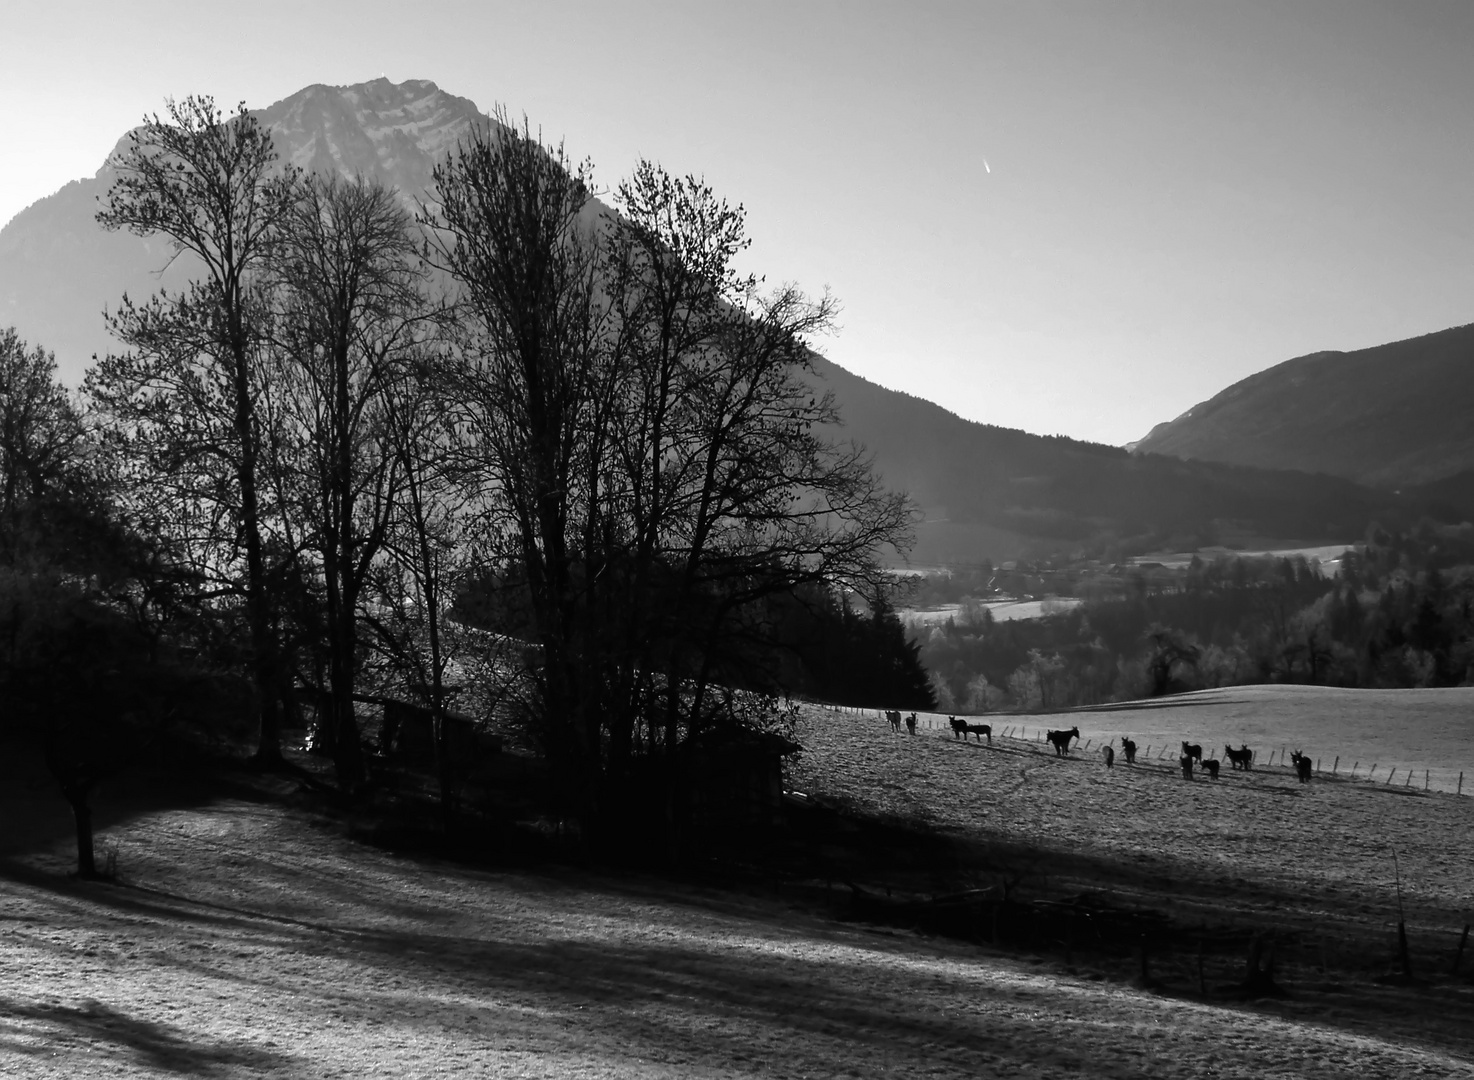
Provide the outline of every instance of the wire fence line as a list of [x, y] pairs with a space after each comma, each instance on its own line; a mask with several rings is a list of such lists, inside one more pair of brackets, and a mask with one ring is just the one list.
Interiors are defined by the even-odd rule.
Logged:
[[[1452, 768], [1440, 767], [1436, 785], [1432, 767], [1418, 767], [1405, 764], [1389, 766], [1385, 776], [1377, 777], [1381, 762], [1374, 762], [1365, 773], [1361, 773], [1362, 761], [1354, 759], [1348, 773], [1340, 773], [1341, 755], [1335, 754], [1326, 768], [1324, 757], [1313, 759], [1312, 775], [1337, 780], [1355, 781], [1461, 796], [1465, 785], [1465, 771], [1459, 770], [1455, 779]], [[1031, 743], [1045, 743], [1049, 729], [1018, 723], [1000, 724], [1001, 717], [984, 716], [966, 716], [967, 723], [989, 723], [994, 738]], [[1255, 763], [1255, 768], [1295, 773], [1290, 751], [1284, 746], [1270, 747], [1267, 760]], [[1135, 756], [1141, 761], [1170, 761], [1175, 768], [1181, 748], [1164, 743], [1148, 745]], [[954, 731], [949, 719], [937, 714], [910, 713], [904, 710], [891, 710], [901, 712], [903, 717], [915, 716], [916, 731]], [[815, 703], [820, 708], [836, 714], [862, 719], [886, 720], [886, 710]], [[1090, 749], [1099, 737], [1091, 736], [1078, 741], [1074, 748], [1082, 752]], [[1121, 736], [1113, 735], [1100, 742], [1099, 747], [1114, 746]], [[1474, 795], [1474, 778], [1470, 778], [1471, 795]], [[1393, 784], [1400, 775], [1402, 783]]]

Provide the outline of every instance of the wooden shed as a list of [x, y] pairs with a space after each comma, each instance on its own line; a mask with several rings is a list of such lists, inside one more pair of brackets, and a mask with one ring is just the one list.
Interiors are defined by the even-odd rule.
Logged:
[[[426, 706], [387, 698], [377, 701], [383, 706], [383, 717], [378, 742], [381, 754], [410, 764], [429, 765], [435, 762], [434, 711]], [[452, 759], [467, 761], [486, 753], [495, 753], [501, 749], [500, 739], [493, 735], [481, 732], [475, 718], [447, 708], [444, 715]]]
[[774, 825], [782, 822], [782, 765], [784, 758], [802, 750], [800, 745], [779, 733], [738, 730], [705, 740], [686, 750], [691, 755], [687, 792], [688, 803], [693, 819], [711, 824]]

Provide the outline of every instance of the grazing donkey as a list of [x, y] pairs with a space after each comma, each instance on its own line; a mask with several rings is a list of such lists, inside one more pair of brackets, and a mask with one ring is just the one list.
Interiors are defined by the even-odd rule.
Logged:
[[917, 728], [917, 717], [915, 712], [911, 712], [906, 718], [906, 724], [909, 734], [915, 735]]
[[980, 743], [985, 735], [988, 742], [991, 746], [992, 738], [992, 730], [991, 725], [985, 724], [973, 724], [969, 723], [964, 725], [966, 733], [971, 733], [978, 736], [978, 740]]
[[1046, 738], [1053, 746], [1057, 756], [1067, 756], [1071, 740], [1079, 738], [1078, 726], [1066, 731], [1049, 730], [1046, 734]]
[[1127, 764], [1134, 765], [1137, 748], [1136, 742], [1123, 736], [1122, 741], [1123, 754]]
[[960, 720], [955, 716], [948, 716], [949, 724], [954, 733], [954, 738], [965, 738], [969, 726], [966, 721]]
[[1184, 755], [1179, 758], [1179, 764], [1185, 779], [1191, 781], [1193, 778], [1193, 760], [1190, 756]]
[[1205, 759], [1200, 762], [1200, 771], [1206, 771], [1212, 779], [1217, 780], [1219, 776], [1220, 762], [1215, 759]]
[[1114, 760], [1114, 749], [1109, 745], [1102, 746], [1102, 752], [1105, 764], [1108, 769], [1113, 768]]
[[1251, 767], [1253, 758], [1253, 751], [1241, 744], [1241, 748], [1236, 750], [1226, 744], [1225, 752], [1231, 763], [1232, 768], [1248, 771]]
[[1313, 763], [1311, 758], [1296, 750], [1291, 756], [1300, 783], [1308, 783], [1312, 778]]
[[1201, 745], [1195, 744], [1190, 745], [1186, 740], [1181, 743], [1183, 755], [1184, 755], [1200, 763], [1202, 759], [1202, 749]]

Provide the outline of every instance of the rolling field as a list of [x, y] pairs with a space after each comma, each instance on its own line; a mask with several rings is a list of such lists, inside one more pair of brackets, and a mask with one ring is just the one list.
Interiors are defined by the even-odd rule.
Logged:
[[[989, 601], [977, 603], [976, 607], [989, 609], [995, 621], [1001, 622], [1042, 618], [1048, 615], [1062, 613], [1082, 604], [1081, 599], [1070, 597], [1050, 597], [1040, 600], [1021, 600]], [[967, 604], [947, 604], [937, 608], [919, 609], [902, 609], [897, 613], [901, 620], [908, 628], [923, 627], [944, 624], [950, 619], [959, 619], [963, 617]]]
[[[1183, 740], [1202, 745], [1206, 756], [1219, 758], [1228, 769], [1224, 746], [1247, 744], [1256, 751], [1256, 768], [1265, 767], [1273, 751], [1276, 768], [1289, 752], [1299, 750], [1319, 761], [1322, 771], [1346, 778], [1354, 767], [1360, 780], [1376, 765], [1375, 781], [1422, 789], [1426, 778], [1430, 790], [1457, 792], [1460, 772], [1465, 774], [1464, 794], [1474, 794], [1474, 687], [1391, 690], [1368, 690], [1286, 685], [1225, 687], [1151, 700], [1074, 709], [1054, 714], [1002, 715], [969, 719], [993, 724], [998, 732], [1013, 726], [1037, 741], [1045, 729], [1079, 727], [1082, 741], [1091, 739], [1092, 749], [1111, 739], [1119, 751], [1121, 735], [1136, 739], [1143, 754], [1150, 745], [1154, 761], [1165, 745], [1168, 763], [1173, 763]], [[925, 725], [933, 729], [948, 730], [945, 714], [922, 714]]]
[[1464, 794], [1474, 794], [1474, 687], [1380, 690], [1300, 686], [1250, 686], [1203, 691], [1154, 702], [1141, 702], [1077, 711], [1069, 721], [1096, 742], [1124, 734], [1148, 743], [1165, 741], [1174, 749], [1185, 738], [1202, 744], [1212, 756], [1223, 758], [1223, 744], [1257, 746], [1256, 761], [1263, 763], [1274, 750], [1276, 766], [1292, 751], [1299, 750], [1317, 759], [1328, 774], [1339, 757], [1338, 777], [1357, 767], [1357, 778], [1364, 778], [1375, 764], [1374, 781], [1416, 787], [1455, 792], [1460, 772], [1465, 774]]
[[[949, 729], [923, 729], [917, 736], [895, 735], [882, 720], [815, 710], [808, 713], [799, 734], [806, 748], [788, 771], [793, 786], [882, 817], [923, 822], [934, 829], [1074, 854], [1106, 854], [1231, 891], [1236, 883], [1272, 884], [1308, 903], [1340, 904], [1384, 922], [1395, 907], [1392, 849], [1398, 850], [1404, 898], [1411, 907], [1425, 907], [1430, 932], [1451, 933], [1463, 924], [1461, 913], [1474, 904], [1474, 798], [1322, 777], [1301, 785], [1288, 768], [1231, 771], [1225, 760], [1218, 780], [1184, 781], [1175, 758], [1107, 769], [1094, 748], [1059, 758], [1047, 743], [995, 736], [993, 745], [955, 740]], [[1053, 718], [1056, 724], [1075, 720], [1073, 713]]]
[[[0, 1075], [30, 1077], [1076, 1077], [1474, 1077], [1474, 985], [1443, 975], [1474, 887], [1474, 800], [1327, 780], [1303, 786], [1275, 769], [1189, 783], [1164, 763], [1105, 770], [1094, 753], [1060, 760], [1027, 740], [961, 745], [946, 731], [894, 736], [883, 721], [806, 707], [788, 782], [819, 804], [848, 806], [864, 819], [901, 821], [919, 839], [988, 851], [969, 884], [983, 886], [1006, 862], [1026, 895], [1110, 894], [1121, 904], [1156, 907], [1183, 925], [1276, 926], [1287, 942], [1281, 974], [1288, 996], [1249, 1001], [1221, 989], [1242, 976], [1242, 958], [1209, 954], [1205, 994], [1177, 957], [1157, 956], [1150, 984], [1092, 958], [929, 936], [893, 923], [846, 920], [843, 902], [824, 903], [829, 841], [810, 847], [796, 875], [736, 887], [567, 867], [478, 867], [396, 856], [358, 842], [286, 781], [258, 779], [170, 805], [122, 791], [100, 804], [99, 850], [117, 853], [119, 884], [75, 882], [64, 804], [43, 786], [7, 775], [0, 791]], [[1388, 851], [1395, 844], [1419, 983], [1390, 982], [1397, 901]], [[878, 891], [889, 868], [881, 860], [854, 872]], [[938, 889], [974, 871], [937, 864]]]

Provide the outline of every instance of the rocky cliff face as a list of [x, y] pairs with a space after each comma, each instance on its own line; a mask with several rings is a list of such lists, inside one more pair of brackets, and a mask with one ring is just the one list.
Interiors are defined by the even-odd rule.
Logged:
[[[74, 182], [23, 211], [0, 231], [0, 325], [14, 325], [25, 340], [55, 351], [63, 379], [76, 384], [94, 355], [115, 347], [102, 316], [126, 292], [134, 297], [183, 285], [189, 267], [170, 263], [173, 252], [167, 240], [104, 232], [93, 220], [99, 200], [111, 185], [112, 171], [105, 162], [93, 177]], [[311, 86], [254, 114], [273, 135], [281, 159], [306, 170], [376, 178], [400, 190], [408, 200], [422, 194], [430, 182], [432, 166], [474, 126], [492, 122], [470, 100], [446, 93], [426, 79], [396, 84], [380, 79], [348, 87]], [[114, 152], [126, 148], [126, 135]]]
[[430, 184], [433, 165], [456, 145], [474, 126], [490, 122], [471, 100], [448, 94], [426, 79], [394, 84], [383, 78], [351, 87], [311, 86], [256, 114], [272, 134], [282, 158], [303, 170], [375, 177], [409, 195], [420, 195]]

